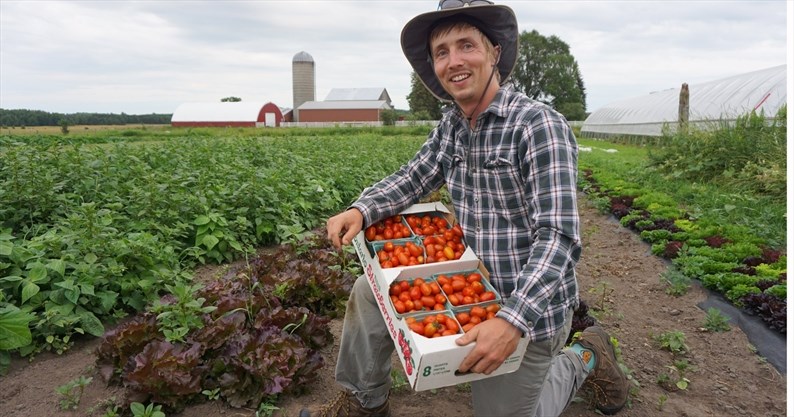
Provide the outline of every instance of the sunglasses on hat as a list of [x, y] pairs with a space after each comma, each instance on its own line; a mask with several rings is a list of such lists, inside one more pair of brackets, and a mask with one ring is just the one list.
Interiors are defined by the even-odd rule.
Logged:
[[483, 5], [491, 5], [495, 3], [487, 0], [441, 0], [439, 3], [438, 10], [441, 10], [466, 6]]

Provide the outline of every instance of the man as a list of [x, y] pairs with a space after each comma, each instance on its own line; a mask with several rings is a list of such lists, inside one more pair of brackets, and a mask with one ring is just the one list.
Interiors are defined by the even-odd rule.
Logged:
[[[574, 269], [580, 255], [579, 220], [576, 200], [577, 144], [564, 118], [546, 105], [533, 101], [503, 82], [509, 78], [517, 58], [518, 28], [512, 9], [486, 1], [441, 0], [438, 10], [415, 17], [403, 29], [401, 39], [403, 51], [425, 86], [440, 99], [454, 102], [456, 108], [446, 113], [417, 154], [398, 171], [365, 190], [351, 208], [327, 220], [328, 237], [336, 247], [349, 243], [360, 230], [417, 203], [421, 197], [446, 185], [466, 242], [489, 270], [491, 281], [505, 303], [495, 319], [483, 322], [457, 339], [459, 346], [477, 342], [458, 370], [490, 374], [514, 351], [522, 335], [530, 340], [520, 368], [515, 372], [471, 382], [474, 413], [478, 416], [558, 416], [586, 380], [594, 387], [596, 407], [605, 414], [617, 413], [628, 398], [628, 383], [618, 364], [608, 336], [600, 327], [587, 328], [574, 346], [563, 349], [579, 294]], [[348, 302], [335, 378], [348, 391], [322, 410], [323, 415], [362, 416], [389, 416], [390, 363], [394, 348], [364, 276], [357, 279]]]

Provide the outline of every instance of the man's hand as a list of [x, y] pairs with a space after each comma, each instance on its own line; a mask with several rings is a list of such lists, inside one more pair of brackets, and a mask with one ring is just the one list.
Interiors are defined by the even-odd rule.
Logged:
[[353, 208], [329, 218], [327, 222], [327, 237], [338, 250], [343, 245], [347, 245], [351, 243], [353, 238], [362, 230], [363, 224], [363, 215], [358, 209]]
[[498, 368], [515, 350], [522, 334], [514, 325], [499, 317], [482, 322], [456, 340], [457, 345], [463, 346], [475, 341], [478, 342], [474, 348], [461, 363], [458, 370], [462, 372], [474, 372], [488, 375]]

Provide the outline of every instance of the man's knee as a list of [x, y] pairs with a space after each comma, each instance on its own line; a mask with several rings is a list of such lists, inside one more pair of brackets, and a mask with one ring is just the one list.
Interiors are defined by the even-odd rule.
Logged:
[[351, 291], [350, 299], [358, 301], [358, 300], [365, 301], [370, 303], [374, 303], [374, 296], [365, 275], [360, 275], [356, 280]]

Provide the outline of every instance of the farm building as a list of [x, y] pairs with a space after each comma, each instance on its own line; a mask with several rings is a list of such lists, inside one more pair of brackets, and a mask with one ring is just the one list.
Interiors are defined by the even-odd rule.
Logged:
[[208, 127], [277, 127], [281, 125], [283, 118], [281, 109], [273, 103], [249, 102], [201, 102], [183, 103], [175, 111], [172, 116], [171, 125], [177, 127], [195, 126]]
[[[304, 51], [301, 51], [294, 56], [292, 61], [293, 93], [293, 109], [299, 109], [300, 105], [306, 102], [315, 101], [316, 82], [315, 77], [316, 73], [314, 60], [311, 55]], [[287, 120], [290, 121], [299, 121], [299, 111], [292, 111]]]
[[321, 101], [307, 102], [299, 107], [300, 123], [325, 122], [379, 122], [381, 111], [393, 109], [385, 100], [369, 101]]
[[377, 101], [384, 100], [391, 106], [391, 100], [389, 95], [385, 88], [334, 88], [329, 92], [324, 101]]
[[679, 105], [683, 94], [688, 90], [688, 107], [685, 100], [681, 107], [690, 128], [709, 128], [718, 123], [729, 123], [736, 120], [737, 116], [746, 115], [752, 111], [761, 112], [768, 118], [774, 118], [780, 108], [784, 106], [787, 100], [786, 83], [786, 64], [770, 68], [703, 83], [660, 91], [646, 95], [617, 101], [606, 105], [593, 112], [584, 122], [581, 129], [581, 137], [630, 136], [661, 136], [665, 126], [675, 133], [679, 123]]
[[381, 112], [385, 110], [392, 110], [391, 100], [386, 90], [382, 88], [349, 88], [341, 89], [337, 88], [331, 90], [324, 101], [307, 101], [298, 107], [299, 122], [303, 123], [336, 122], [379, 122], [381, 118]]

